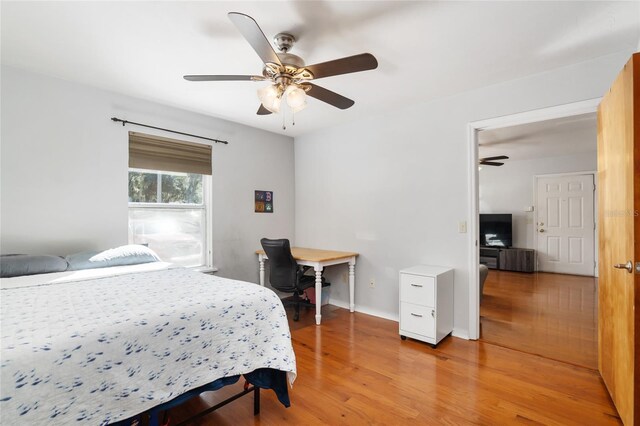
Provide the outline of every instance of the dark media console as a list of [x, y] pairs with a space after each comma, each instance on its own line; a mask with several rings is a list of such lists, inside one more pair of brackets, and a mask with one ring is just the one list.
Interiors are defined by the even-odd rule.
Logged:
[[499, 269], [499, 257], [500, 249], [494, 248], [484, 247], [480, 247], [480, 264], [486, 265], [490, 269]]
[[485, 265], [489, 268], [507, 271], [526, 272], [534, 272], [535, 268], [535, 251], [531, 249], [488, 247], [480, 247], [480, 263]]

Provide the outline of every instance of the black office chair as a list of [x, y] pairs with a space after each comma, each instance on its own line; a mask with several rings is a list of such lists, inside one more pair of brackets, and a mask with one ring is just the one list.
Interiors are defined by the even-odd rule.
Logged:
[[289, 293], [293, 293], [293, 301], [284, 303], [290, 303], [295, 305], [294, 321], [299, 321], [299, 312], [301, 300], [300, 296], [307, 289], [315, 286], [315, 276], [303, 275], [306, 269], [299, 266], [291, 254], [290, 243], [288, 239], [273, 239], [262, 238], [261, 244], [269, 260], [270, 270], [269, 279], [272, 287], [279, 291]]

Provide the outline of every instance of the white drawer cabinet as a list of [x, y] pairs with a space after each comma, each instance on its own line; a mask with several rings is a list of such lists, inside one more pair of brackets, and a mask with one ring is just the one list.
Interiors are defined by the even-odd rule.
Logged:
[[409, 337], [429, 343], [434, 347], [445, 337], [453, 331], [453, 269], [436, 266], [421, 265], [401, 270], [399, 279], [400, 283], [400, 319], [399, 332], [402, 339]]

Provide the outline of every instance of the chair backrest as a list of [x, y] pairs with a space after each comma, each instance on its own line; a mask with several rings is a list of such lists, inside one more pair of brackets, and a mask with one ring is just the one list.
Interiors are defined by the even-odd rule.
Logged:
[[298, 266], [291, 253], [290, 244], [288, 239], [273, 239], [262, 238], [261, 244], [269, 260], [270, 273], [269, 278], [272, 287], [280, 291], [287, 292], [295, 292], [297, 288], [296, 286]]

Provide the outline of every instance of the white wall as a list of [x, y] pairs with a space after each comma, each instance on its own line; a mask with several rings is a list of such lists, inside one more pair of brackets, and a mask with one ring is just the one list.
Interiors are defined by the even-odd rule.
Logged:
[[[468, 220], [469, 196], [467, 183], [469, 178], [467, 126], [470, 122], [602, 96], [628, 58], [629, 51], [549, 72], [408, 107], [402, 110], [297, 137], [295, 146], [296, 178], [296, 245], [303, 246], [357, 251], [361, 254], [356, 267], [356, 309], [392, 318], [398, 316], [398, 269], [416, 264], [448, 265], [455, 268], [455, 334], [467, 337], [469, 321], [468, 237], [457, 232], [459, 221]], [[332, 284], [332, 303], [344, 305], [348, 299], [347, 287], [344, 283], [344, 268], [334, 268], [326, 273]], [[368, 288], [370, 278], [375, 279], [375, 289]]]
[[[0, 252], [68, 254], [75, 251], [113, 247], [127, 242], [127, 207], [128, 131], [133, 130], [173, 137], [177, 135], [131, 126], [124, 127], [109, 120], [112, 116], [230, 141], [228, 145], [213, 144], [213, 230], [214, 262], [222, 276], [257, 282], [258, 272], [255, 251], [260, 246], [259, 239], [264, 236], [294, 238], [294, 154], [292, 138], [275, 134], [238, 124], [3, 66], [1, 77], [1, 223]], [[253, 196], [256, 189], [274, 191], [274, 214], [254, 214]]]
[[[533, 240], [534, 230], [534, 212], [524, 212], [525, 207], [535, 205], [534, 198], [535, 194], [533, 180], [535, 175], [597, 170], [597, 156], [595, 151], [566, 156], [515, 161], [510, 160], [500, 167], [485, 166], [479, 173], [479, 207], [480, 213], [511, 213], [513, 217], [513, 247], [535, 249]], [[596, 135], [593, 135], [595, 145]]]

